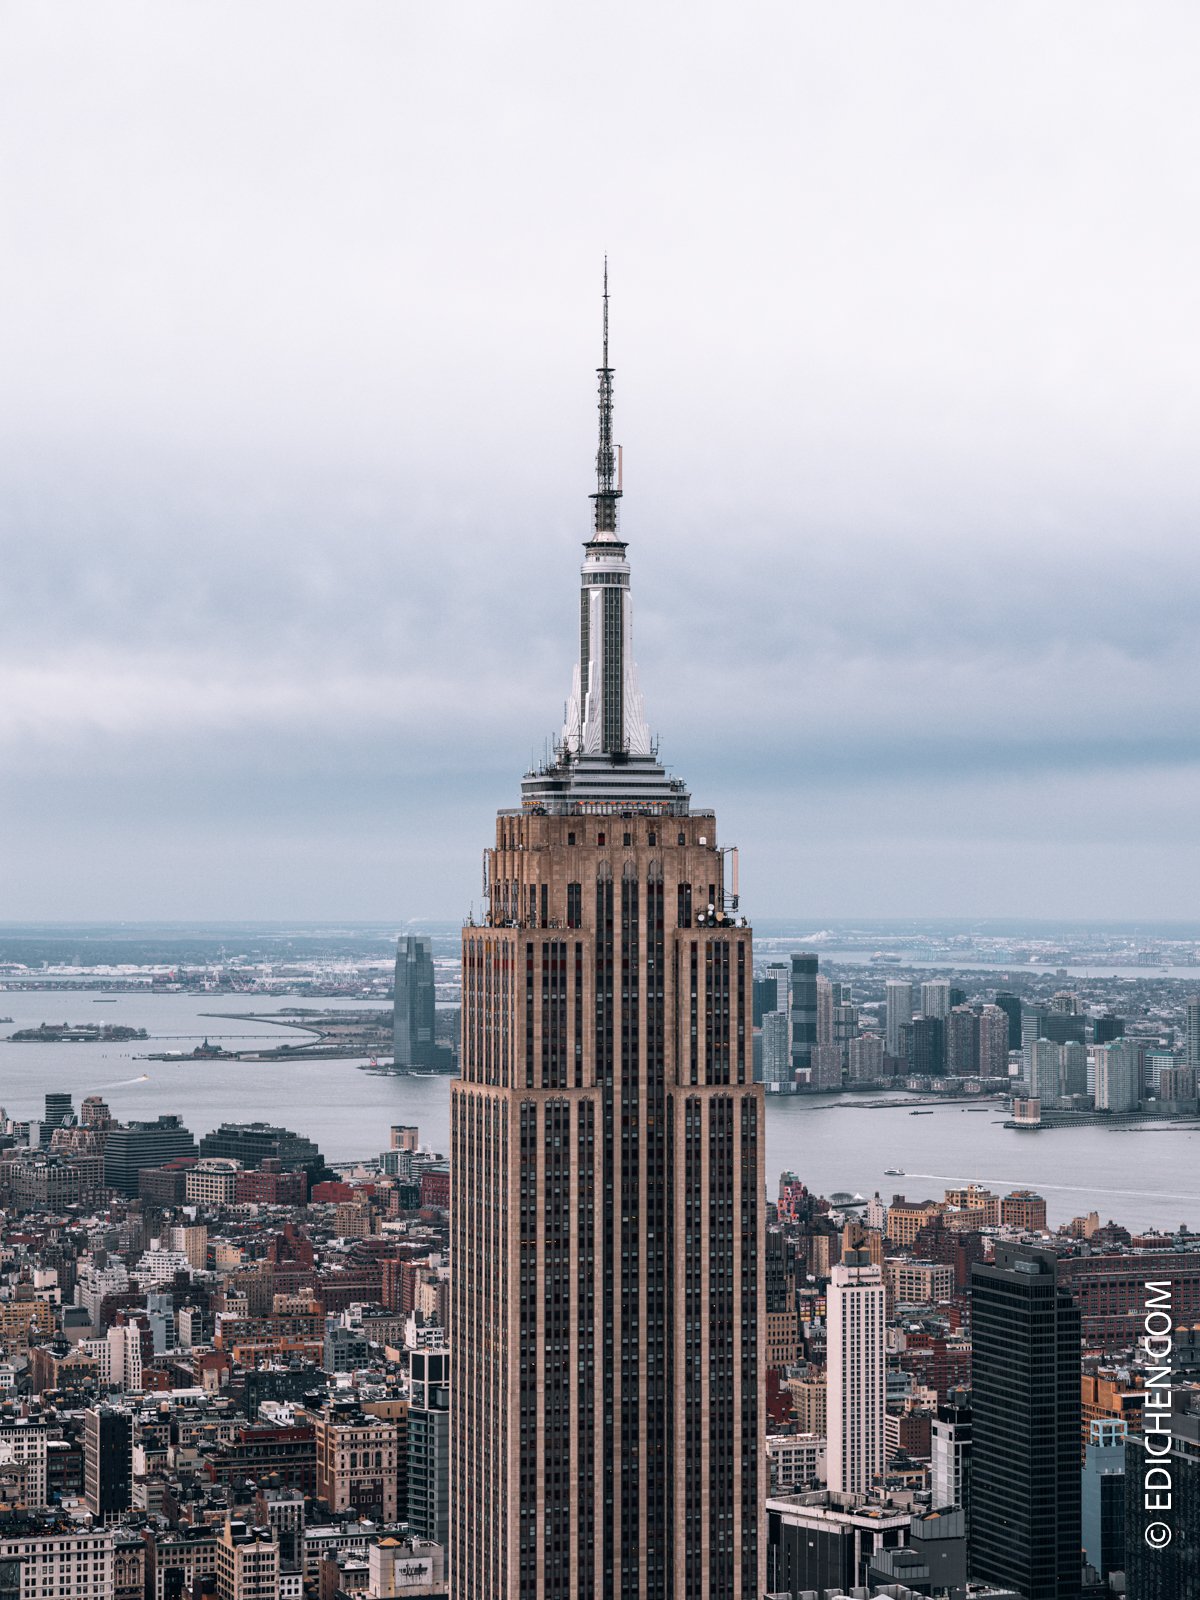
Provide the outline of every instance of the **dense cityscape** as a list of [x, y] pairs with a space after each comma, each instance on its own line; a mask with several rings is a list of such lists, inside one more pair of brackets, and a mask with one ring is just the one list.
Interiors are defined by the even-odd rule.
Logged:
[[[317, 1128], [226, 1121], [193, 1130], [176, 1114], [122, 1125], [102, 1097], [48, 1089], [34, 1116], [5, 1115], [0, 1190], [4, 1206], [0, 1447], [4, 1546], [12, 1594], [87, 1593], [109, 1600], [192, 1595], [376, 1597], [447, 1594], [452, 1553], [450, 1161], [411, 1125], [386, 1126], [359, 1162], [327, 1162]], [[765, 1219], [762, 1330], [767, 1594], [846, 1592], [989, 1597], [1038, 1594], [1038, 1575], [1081, 1549], [1079, 1594], [1188, 1594], [1186, 1567], [1162, 1583], [1163, 1553], [1147, 1551], [1141, 1487], [1158, 1358], [1141, 1343], [1157, 1285], [1168, 1282], [1176, 1411], [1170, 1413], [1174, 1525], [1186, 1550], [1200, 1489], [1200, 1223], [1193, 1211], [1174, 1233], [1139, 1230], [1093, 1210], [1052, 1226], [1045, 1197], [1026, 1187], [997, 1192], [980, 1183], [916, 1194], [898, 1172], [890, 1193], [819, 1193], [791, 1170], [771, 1175]], [[754, 1074], [773, 1096], [883, 1093], [919, 1107], [925, 1095], [988, 1100], [1026, 1126], [1037, 1101], [1045, 1140], [1078, 1118], [1170, 1120], [1195, 1129], [1200, 1000], [1178, 976], [1068, 978], [1063, 967], [931, 976], [889, 959], [857, 966], [799, 951], [758, 961], [752, 994]], [[456, 1073], [460, 975], [438, 936], [404, 935], [384, 981], [373, 936], [330, 959], [295, 958], [293, 971], [249, 978], [240, 952], [195, 967], [4, 965], [1, 992], [58, 1007], [163, 984], [212, 994], [277, 985], [297, 999], [322, 989], [377, 1009], [339, 1014], [388, 1037], [373, 1062], [402, 1088], [415, 1075]], [[1057, 1441], [1034, 1500], [1015, 1499], [1051, 1439]], [[39, 1051], [38, 1029], [10, 1030], [8, 1050]], [[1048, 1370], [1032, 1355], [1049, 1334], [1060, 1356]], [[71, 1045], [75, 1060], [101, 1048], [96, 1038]]]

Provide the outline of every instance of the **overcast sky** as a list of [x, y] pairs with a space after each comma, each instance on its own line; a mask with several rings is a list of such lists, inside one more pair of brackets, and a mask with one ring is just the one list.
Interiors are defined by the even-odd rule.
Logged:
[[611, 257], [613, 349], [642, 688], [664, 757], [742, 850], [744, 903], [753, 915], [1191, 917], [1200, 912], [1200, 357], [1197, 298], [1200, 275], [1200, 16], [1192, 4], [693, 4], [101, 3], [0, 7], [0, 918], [457, 918], [479, 899], [479, 852], [562, 713], [576, 641], [578, 567], [592, 488], [601, 257]]

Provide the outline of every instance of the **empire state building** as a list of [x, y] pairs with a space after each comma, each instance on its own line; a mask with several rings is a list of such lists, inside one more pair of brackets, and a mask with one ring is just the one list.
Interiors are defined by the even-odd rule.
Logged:
[[581, 575], [578, 659], [565, 723], [552, 760], [523, 779], [520, 805], [498, 812], [495, 845], [486, 851], [487, 912], [463, 933], [462, 1075], [452, 1095], [452, 1251], [451, 1592], [456, 1600], [753, 1600], [765, 1590], [762, 1375], [764, 1102], [752, 1074], [752, 932], [736, 914], [736, 864], [718, 844], [715, 814], [694, 808], [683, 782], [664, 771], [648, 731], [632, 652], [630, 567], [617, 519], [621, 485], [613, 439], [606, 289], [596, 489]]

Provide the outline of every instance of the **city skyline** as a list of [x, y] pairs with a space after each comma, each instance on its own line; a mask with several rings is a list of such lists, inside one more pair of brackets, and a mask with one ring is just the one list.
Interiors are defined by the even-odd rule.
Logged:
[[[609, 251], [621, 311], [619, 357], [631, 378], [625, 471], [637, 492], [643, 684], [679, 769], [740, 827], [738, 840], [762, 915], [1185, 916], [1195, 902], [1200, 753], [1196, 738], [1195, 378], [1186, 360], [1197, 240], [1186, 196], [1195, 111], [1182, 72], [1199, 24], [1179, 6], [1136, 21], [1107, 6], [993, 16], [918, 5], [854, 31], [817, 9], [694, 18], [688, 32], [614, 6], [612, 50], [597, 48], [586, 20], [527, 6], [501, 20], [469, 7], [467, 27], [367, 6], [356, 29], [329, 30], [312, 7], [194, 13], [169, 5], [106, 17], [78, 8], [11, 19], [0, 100], [14, 159], [3, 178], [14, 248], [0, 270], [9, 311], [1, 403], [10, 445], [0, 493], [12, 611], [1, 650], [0, 810], [24, 846], [2, 862], [5, 908], [16, 917], [462, 917], [477, 881], [476, 838], [515, 749], [537, 755], [560, 721], [546, 697], [571, 634], [564, 604], [586, 406], [576, 387], [600, 257]], [[244, 64], [277, 62], [265, 86]]]

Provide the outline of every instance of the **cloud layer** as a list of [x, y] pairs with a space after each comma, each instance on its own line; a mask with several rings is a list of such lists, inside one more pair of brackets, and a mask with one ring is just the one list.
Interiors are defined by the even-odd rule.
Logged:
[[0, 637], [0, 917], [456, 916], [477, 892], [478, 852], [561, 713], [575, 642], [575, 577], [592, 468], [599, 256], [612, 258], [614, 349], [643, 688], [666, 755], [741, 845], [752, 908], [769, 915], [1193, 916], [1200, 809], [1195, 311], [1198, 111], [1189, 78], [1200, 26], [1186, 5], [1136, 16], [1114, 5], [789, 7], [608, 8], [606, 29], [568, 7], [350, 7], [168, 3], [105, 9], [69, 4], [12, 17], [0, 73], [0, 197], [12, 245], [0, 262], [0, 529], [6, 602]]

